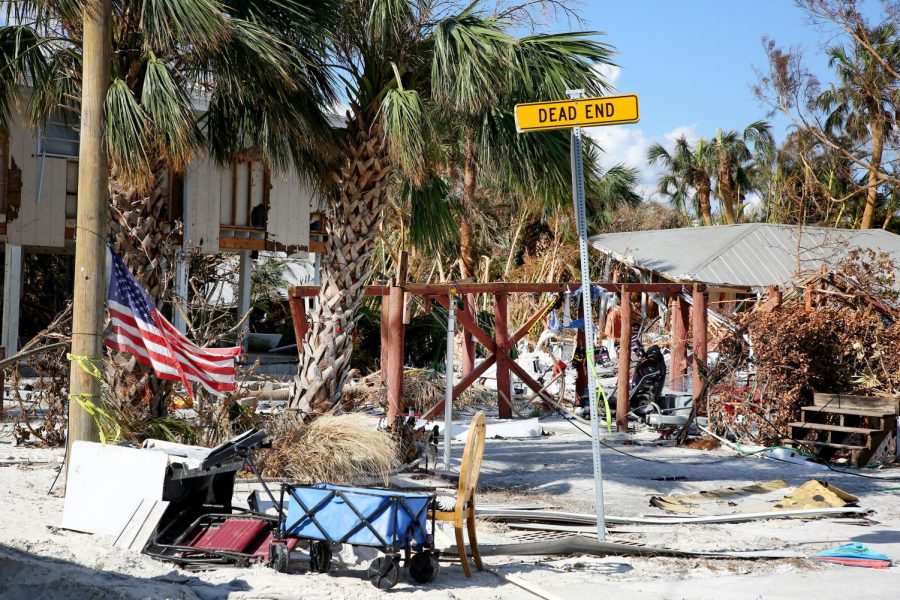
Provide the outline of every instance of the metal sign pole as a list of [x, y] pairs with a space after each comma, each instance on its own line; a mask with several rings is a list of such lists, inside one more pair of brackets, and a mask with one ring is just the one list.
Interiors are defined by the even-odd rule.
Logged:
[[449, 299], [446, 354], [445, 387], [444, 422], [444, 470], [450, 472], [451, 452], [452, 420], [453, 387], [454, 381], [455, 323], [456, 319], [455, 314], [456, 310], [454, 294], [450, 294]]
[[[574, 127], [571, 132], [573, 196], [579, 241], [581, 277], [581, 288], [583, 299], [587, 373], [592, 436], [592, 451], [594, 472], [595, 502], [598, 541], [605, 541], [605, 524], [602, 467], [599, 439], [600, 435], [599, 414], [597, 399], [597, 384], [594, 366], [594, 345], [595, 341], [591, 297], [588, 245], [586, 221], [585, 191], [582, 148], [582, 127]], [[568, 95], [573, 99], [584, 97], [583, 90], [569, 90]]]

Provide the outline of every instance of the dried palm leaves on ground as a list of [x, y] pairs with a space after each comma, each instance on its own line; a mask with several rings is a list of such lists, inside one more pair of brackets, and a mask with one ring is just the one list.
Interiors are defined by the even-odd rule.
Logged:
[[[443, 374], [429, 369], [406, 369], [404, 373], [403, 396], [404, 406], [423, 413], [445, 397], [445, 378]], [[386, 389], [382, 382], [380, 370], [362, 378], [355, 383], [345, 387], [344, 394], [345, 407], [350, 408], [354, 407], [377, 406], [386, 407]], [[474, 383], [454, 401], [454, 409], [458, 410], [466, 406], [496, 406], [496, 391]]]
[[387, 483], [390, 471], [398, 464], [396, 445], [390, 433], [376, 429], [373, 419], [365, 415], [352, 413], [340, 415], [326, 414], [317, 417], [307, 425], [293, 413], [284, 413], [274, 418], [266, 428], [274, 437], [272, 448], [261, 454], [261, 468], [264, 477], [287, 478], [305, 484], [324, 482], [339, 484], [349, 484], [363, 478], [380, 477]]

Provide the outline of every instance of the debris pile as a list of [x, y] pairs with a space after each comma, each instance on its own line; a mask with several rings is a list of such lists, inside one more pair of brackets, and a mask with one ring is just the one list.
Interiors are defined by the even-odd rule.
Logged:
[[[428, 369], [406, 369], [404, 373], [403, 392], [404, 405], [418, 413], [424, 412], [442, 400], [445, 394], [445, 376], [441, 373]], [[379, 407], [386, 408], [386, 390], [379, 370], [359, 379], [344, 389], [345, 408]], [[469, 406], [490, 407], [497, 405], [496, 391], [474, 382], [453, 402], [456, 410]]]

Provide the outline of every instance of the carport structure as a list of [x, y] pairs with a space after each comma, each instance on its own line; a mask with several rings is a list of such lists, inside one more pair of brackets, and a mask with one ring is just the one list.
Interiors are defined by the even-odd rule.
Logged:
[[[388, 396], [388, 421], [392, 421], [404, 412], [402, 396], [404, 357], [404, 335], [403, 310], [408, 297], [418, 296], [427, 310], [435, 302], [449, 310], [452, 302], [457, 311], [456, 317], [463, 330], [464, 347], [460, 381], [453, 386], [454, 400], [491, 367], [496, 365], [499, 417], [512, 418], [510, 395], [512, 373], [535, 393], [545, 399], [553, 400], [538, 382], [512, 358], [511, 351], [547, 313], [557, 301], [557, 295], [578, 290], [579, 283], [408, 283], [401, 277], [385, 285], [369, 285], [364, 294], [381, 298], [382, 375]], [[634, 294], [655, 293], [668, 295], [672, 303], [672, 383], [678, 385], [687, 373], [688, 323], [693, 322], [693, 352], [700, 360], [694, 362], [693, 388], [695, 397], [702, 388], [703, 370], [696, 365], [705, 363], [707, 330], [706, 291], [703, 286], [688, 287], [673, 283], [606, 283], [593, 284], [620, 296], [622, 323], [620, 344], [627, 349], [631, 344], [631, 301]], [[510, 328], [507, 312], [509, 294], [553, 294], [555, 295], [515, 329]], [[314, 297], [319, 290], [316, 286], [290, 287], [289, 297], [297, 339], [302, 340], [307, 328], [304, 298]], [[495, 321], [493, 337], [477, 324], [473, 307], [485, 297], [492, 298]], [[618, 389], [628, 389], [630, 381], [630, 352], [622, 352], [618, 367]], [[628, 394], [618, 394], [617, 425], [622, 432], [627, 424]], [[422, 416], [431, 420], [443, 410], [444, 401], [440, 400]], [[475, 343], [484, 348], [487, 357], [475, 365]], [[579, 395], [586, 384], [586, 373], [579, 375]], [[693, 300], [689, 305], [682, 292], [693, 293]], [[464, 298], [462, 309], [458, 307], [459, 298]], [[584, 344], [582, 332], [579, 342]]]

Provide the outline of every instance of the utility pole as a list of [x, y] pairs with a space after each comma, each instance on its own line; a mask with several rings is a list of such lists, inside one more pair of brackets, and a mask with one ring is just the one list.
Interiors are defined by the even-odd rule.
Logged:
[[[108, 231], [108, 161], [104, 139], [103, 110], [110, 79], [112, 0], [87, 0], [83, 9], [83, 61], [76, 233], [76, 244], [71, 354], [77, 357], [101, 355], [104, 320], [103, 316], [106, 291], [106, 262]], [[100, 384], [76, 362], [72, 361], [70, 369], [70, 394], [67, 443], [69, 450], [75, 440], [97, 441], [99, 436], [93, 419], [81, 406], [77, 399], [98, 400]]]

